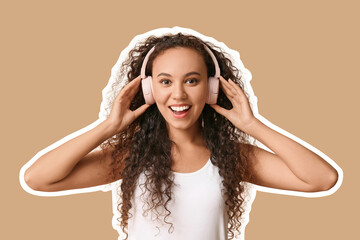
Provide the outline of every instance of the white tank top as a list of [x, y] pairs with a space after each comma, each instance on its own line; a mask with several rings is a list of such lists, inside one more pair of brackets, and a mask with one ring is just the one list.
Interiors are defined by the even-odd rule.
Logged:
[[[200, 169], [191, 173], [182, 173], [174, 172], [175, 177], [174, 182], [172, 198], [166, 207], [172, 212], [166, 219], [166, 221], [173, 224], [173, 226], [164, 222], [164, 215], [168, 214], [162, 206], [157, 210], [162, 211], [157, 220], [155, 215], [152, 210], [143, 215], [144, 211], [149, 208], [145, 199], [149, 192], [140, 196], [145, 190], [145, 175], [143, 172], [139, 177], [138, 184], [135, 190], [134, 197], [130, 211], [128, 223], [128, 240], [185, 240], [197, 240], [201, 239], [214, 240], [226, 240], [228, 233], [228, 218], [225, 207], [224, 197], [225, 189], [222, 183], [222, 177], [218, 174], [218, 169], [209, 159], [205, 165]], [[113, 192], [113, 226], [119, 233], [119, 240], [124, 239], [126, 235], [121, 230], [117, 218], [120, 217], [117, 208], [119, 197], [117, 193], [121, 180], [119, 180], [117, 184], [113, 184], [112, 188]], [[245, 226], [248, 221], [248, 216], [250, 209], [249, 205], [245, 210], [240, 231], [244, 231]], [[234, 239], [243, 239], [243, 236], [238, 236]], [[250, 204], [253, 200], [252, 198]]]

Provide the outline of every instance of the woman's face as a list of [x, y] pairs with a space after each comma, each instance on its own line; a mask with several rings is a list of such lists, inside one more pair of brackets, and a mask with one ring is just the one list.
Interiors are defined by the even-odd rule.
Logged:
[[[153, 61], [152, 76], [152, 80], [154, 96], [155, 101], [159, 110], [165, 119], [168, 127], [185, 130], [193, 126], [198, 120], [206, 102], [208, 84], [207, 75], [207, 69], [204, 61], [201, 55], [195, 50], [182, 47], [178, 47], [174, 48], [168, 49], [158, 55]], [[190, 108], [181, 118], [181, 115], [175, 115], [169, 106], [184, 105], [190, 106]]]

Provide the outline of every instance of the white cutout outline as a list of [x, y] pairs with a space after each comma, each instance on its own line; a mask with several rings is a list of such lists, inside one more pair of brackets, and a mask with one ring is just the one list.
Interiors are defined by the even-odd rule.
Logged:
[[[119, 213], [117, 210], [118, 198], [116, 189], [120, 185], [121, 180], [108, 184], [85, 188], [68, 190], [53, 192], [48, 192], [36, 191], [30, 188], [26, 183], [24, 179], [24, 173], [37, 159], [46, 153], [66, 142], [92, 129], [106, 119], [109, 113], [105, 108], [109, 106], [109, 101], [110, 97], [114, 98], [122, 88], [122, 87], [128, 83], [128, 79], [119, 80], [119, 70], [122, 62], [127, 58], [129, 51], [135, 47], [136, 43], [145, 39], [151, 35], [160, 36], [169, 33], [175, 34], [179, 32], [191, 34], [200, 38], [205, 41], [208, 41], [221, 48], [228, 55], [234, 66], [238, 68], [242, 74], [242, 79], [244, 83], [244, 89], [249, 97], [249, 102], [254, 115], [258, 119], [267, 126], [276, 131], [288, 137], [320, 156], [338, 171], [338, 179], [335, 185], [330, 189], [326, 191], [314, 192], [305, 192], [277, 189], [255, 185], [247, 182], [246, 187], [248, 193], [245, 198], [247, 202], [244, 206], [245, 212], [243, 215], [243, 223], [240, 228], [241, 234], [234, 238], [243, 240], [245, 236], [245, 228], [249, 220], [249, 215], [251, 207], [256, 195], [256, 191], [285, 195], [306, 197], [310, 198], [327, 196], [332, 194], [338, 190], [342, 183], [343, 179], [343, 171], [335, 162], [323, 153], [311, 145], [270, 122], [258, 113], [257, 99], [250, 84], [252, 77], [251, 72], [245, 67], [240, 58], [240, 53], [227, 47], [223, 42], [219, 42], [213, 38], [201, 34], [191, 29], [176, 26], [172, 28], [160, 28], [152, 30], [134, 37], [126, 48], [122, 51], [118, 60], [111, 70], [111, 75], [108, 84], [102, 91], [103, 99], [100, 106], [99, 119], [87, 126], [75, 132], [70, 134], [40, 151], [21, 168], [19, 175], [19, 180], [22, 188], [27, 192], [34, 195], [51, 197], [99, 191], [107, 191], [112, 190], [113, 204], [113, 212], [112, 227], [119, 232], [119, 238], [125, 236], [118, 224], [117, 217], [119, 217]], [[270, 149], [256, 139], [255, 145], [273, 153]], [[117, 87], [112, 92], [112, 85], [117, 82]], [[97, 146], [93, 151], [100, 149]]]

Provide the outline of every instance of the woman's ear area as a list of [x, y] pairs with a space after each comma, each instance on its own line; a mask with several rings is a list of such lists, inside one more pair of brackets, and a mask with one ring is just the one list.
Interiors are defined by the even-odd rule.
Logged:
[[150, 65], [151, 71], [151, 75], [153, 80], [157, 78], [156, 75], [157, 73], [158, 75], [157, 69], [158, 68], [156, 68], [158, 64], [157, 65], [158, 61], [156, 60], [160, 59], [157, 57], [160, 55], [156, 55], [152, 61], [151, 62], [151, 67]]

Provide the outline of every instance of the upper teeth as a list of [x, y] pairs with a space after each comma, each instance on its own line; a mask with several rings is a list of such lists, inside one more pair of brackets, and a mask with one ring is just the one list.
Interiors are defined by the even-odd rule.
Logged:
[[171, 109], [175, 111], [183, 111], [189, 108], [190, 106], [175, 107], [171, 106]]

